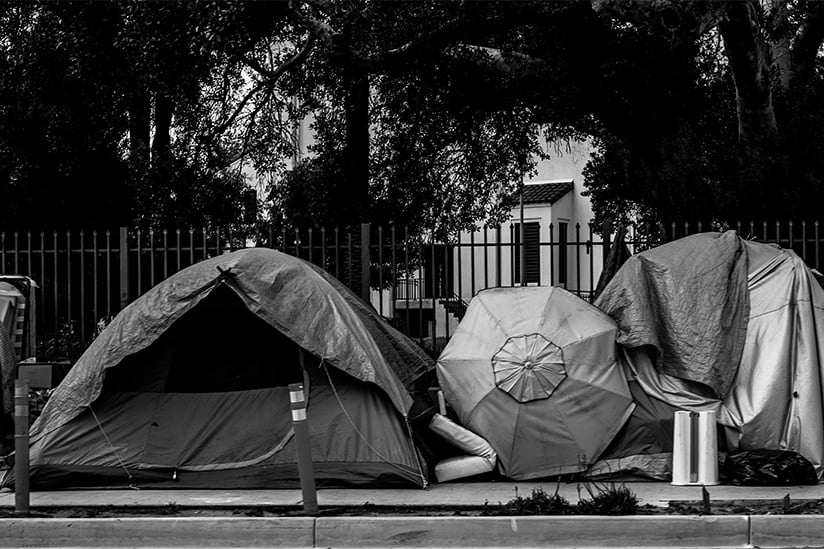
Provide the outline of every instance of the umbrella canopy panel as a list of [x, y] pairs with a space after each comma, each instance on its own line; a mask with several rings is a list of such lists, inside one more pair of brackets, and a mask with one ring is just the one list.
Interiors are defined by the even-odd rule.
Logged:
[[510, 337], [493, 357], [491, 362], [495, 375], [496, 386], [509, 394], [521, 403], [550, 397], [559, 384], [566, 376], [562, 350], [540, 334], [531, 334], [526, 336]]
[[626, 379], [616, 360], [615, 338], [617, 325], [599, 310], [562, 289], [550, 287], [515, 287], [484, 290], [473, 299], [462, 322], [438, 360], [437, 374], [445, 396], [465, 426], [487, 439], [499, 455], [499, 465], [503, 474], [518, 481], [584, 470], [595, 461], [624, 423], [634, 407]]

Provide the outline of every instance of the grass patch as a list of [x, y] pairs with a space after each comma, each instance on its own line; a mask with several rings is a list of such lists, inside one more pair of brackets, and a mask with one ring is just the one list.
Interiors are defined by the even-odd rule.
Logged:
[[523, 516], [546, 515], [563, 515], [570, 514], [572, 507], [566, 499], [559, 495], [557, 489], [554, 494], [549, 494], [540, 487], [533, 488], [530, 496], [520, 496], [516, 486], [514, 498], [506, 503], [492, 506], [486, 501], [482, 514], [486, 516]]
[[577, 506], [578, 514], [585, 515], [605, 515], [609, 516], [630, 515], [636, 514], [638, 510], [638, 501], [634, 492], [623, 484], [618, 486], [611, 483], [605, 486], [596, 486], [594, 490], [587, 484], [585, 486], [590, 495], [590, 498], [581, 498]]
[[533, 488], [530, 496], [521, 496], [516, 487], [515, 497], [507, 502], [494, 505], [485, 502], [483, 510], [481, 514], [485, 516], [522, 516], [565, 515], [595, 515], [604, 516], [635, 515], [638, 511], [638, 501], [634, 492], [622, 484], [618, 486], [611, 484], [601, 485], [586, 483], [583, 487], [589, 494], [589, 498], [580, 497], [582, 486], [579, 484], [579, 502], [576, 506], [571, 504], [566, 499], [559, 495], [557, 487], [555, 493], [551, 494], [539, 487]]

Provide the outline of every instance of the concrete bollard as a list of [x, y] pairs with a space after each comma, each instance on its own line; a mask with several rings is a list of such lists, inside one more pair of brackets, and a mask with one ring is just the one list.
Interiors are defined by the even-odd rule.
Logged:
[[303, 383], [289, 384], [290, 399], [298, 462], [298, 469], [303, 500], [304, 511], [305, 515], [314, 515], [318, 513], [318, 507], [310, 442], [306, 411], [306, 401]]

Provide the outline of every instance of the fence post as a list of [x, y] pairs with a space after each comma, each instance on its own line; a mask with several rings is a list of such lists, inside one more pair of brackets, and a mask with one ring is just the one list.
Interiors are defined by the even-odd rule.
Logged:
[[128, 304], [129, 300], [129, 272], [127, 227], [120, 227], [119, 236], [119, 246], [120, 250], [119, 254], [120, 272], [120, 310], [124, 309]]
[[360, 259], [361, 273], [361, 298], [368, 303], [370, 302], [370, 223], [361, 223], [361, 255]]
[[602, 265], [605, 266], [607, 262], [608, 256], [610, 252], [611, 246], [611, 232], [612, 228], [611, 225], [611, 221], [609, 218], [605, 218], [603, 222], [603, 227], [602, 240], [603, 244], [602, 257]]

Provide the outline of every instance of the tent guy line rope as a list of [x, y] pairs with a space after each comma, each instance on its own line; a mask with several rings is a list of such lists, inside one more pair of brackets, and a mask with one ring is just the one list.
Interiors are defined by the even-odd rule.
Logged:
[[[325, 359], [321, 358], [319, 367], [322, 368], [328, 380], [333, 393], [340, 407], [353, 429], [368, 448], [375, 453], [377, 457], [381, 459], [385, 463], [406, 473], [410, 472], [411, 468], [405, 468], [392, 462], [378, 451], [367, 439], [357, 426], [344, 406], [330, 375], [327, 368]], [[422, 478], [425, 488], [427, 483], [419, 464], [419, 468], [418, 473]], [[414, 440], [411, 440], [414, 449]]]
[[129, 480], [133, 479], [132, 475], [126, 466], [116, 449], [116, 448], [109, 438], [91, 405], [88, 406], [88, 407], [95, 421], [104, 437], [106, 441], [109, 445], [113, 453], [117, 459], [120, 465], [126, 473]]

